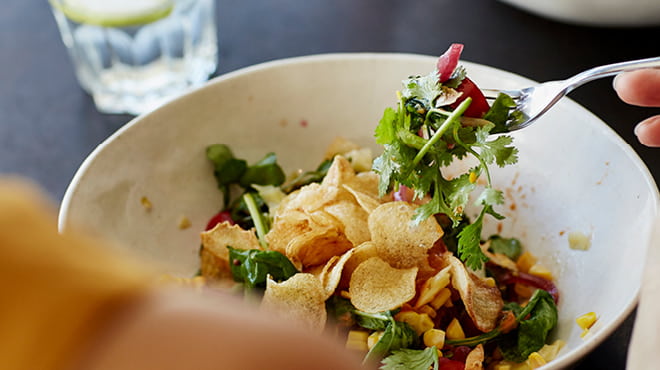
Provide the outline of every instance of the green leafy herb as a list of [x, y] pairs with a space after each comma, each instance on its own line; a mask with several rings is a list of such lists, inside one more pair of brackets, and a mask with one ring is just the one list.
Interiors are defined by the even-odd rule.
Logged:
[[308, 171], [304, 172], [297, 176], [293, 179], [282, 186], [282, 191], [287, 194], [302, 187], [311, 183], [317, 182], [321, 182], [326, 175], [332, 163], [332, 159], [328, 159], [323, 161], [314, 171]]
[[385, 330], [390, 323], [393, 319], [392, 312], [367, 313], [359, 310], [353, 310], [356, 318], [356, 323], [360, 326], [367, 329], [376, 330]]
[[432, 366], [434, 370], [438, 370], [439, 366], [439, 357], [437, 347], [428, 347], [423, 350], [409, 349], [400, 349], [392, 352], [392, 354], [382, 360], [382, 365], [379, 369], [386, 370], [428, 370]]
[[525, 307], [521, 307], [515, 303], [510, 303], [505, 307], [513, 311], [519, 324], [518, 329], [503, 336], [499, 344], [500, 348], [505, 359], [520, 362], [526, 360], [531, 353], [539, 350], [545, 344], [549, 332], [556, 326], [558, 319], [557, 307], [551, 295], [546, 290], [538, 289], [534, 293]]
[[407, 348], [415, 344], [419, 339], [418, 335], [412, 327], [406, 323], [397, 321], [390, 314], [390, 318], [389, 318], [382, 335], [378, 341], [369, 351], [365, 357], [364, 362], [367, 363], [376, 363], [393, 351], [404, 348]]
[[504, 238], [498, 235], [494, 235], [489, 238], [490, 244], [490, 250], [495, 253], [500, 253], [505, 255], [514, 261], [521, 255], [522, 251], [522, 245], [518, 239], [514, 238]]
[[242, 175], [239, 181], [240, 185], [246, 188], [253, 184], [260, 185], [268, 185], [279, 186], [285, 181], [285, 175], [282, 169], [277, 163], [277, 159], [275, 153], [269, 153], [261, 160], [253, 165], [248, 167]]
[[247, 167], [247, 161], [235, 158], [232, 152], [228, 146], [224, 144], [215, 144], [207, 147], [206, 152], [207, 157], [214, 164], [214, 175], [220, 189], [223, 193], [224, 199], [224, 204], [229, 204], [230, 196], [229, 185], [239, 182]]
[[251, 289], [257, 287], [265, 287], [267, 276], [271, 276], [272, 280], [283, 281], [294, 275], [298, 271], [288, 258], [281, 253], [276, 251], [267, 251], [255, 249], [249, 250], [245, 250], [228, 247], [229, 253], [230, 268], [235, 281], [244, 283], [247, 289]]
[[[468, 204], [471, 195], [477, 188], [476, 179], [482, 176], [486, 178], [485, 188], [475, 202], [483, 208], [472, 224], [464, 227], [456, 237], [458, 255], [471, 269], [479, 269], [487, 259], [479, 247], [483, 220], [486, 213], [501, 220], [502, 216], [493, 209], [504, 202], [503, 194], [492, 187], [488, 165], [495, 164], [501, 167], [517, 162], [517, 149], [511, 146], [512, 140], [509, 136], [490, 137], [497, 125], [490, 122], [481, 126], [461, 126], [460, 118], [472, 101], [468, 97], [452, 110], [442, 106], [441, 102], [452, 101], [441, 97], [452, 96], [452, 87], [438, 83], [436, 72], [424, 77], [412, 77], [404, 82], [404, 87], [397, 109], [387, 108], [375, 130], [376, 142], [383, 145], [383, 154], [374, 160], [373, 169], [380, 175], [379, 192], [383, 195], [404, 185], [414, 190], [415, 196], [418, 200], [430, 194], [431, 200], [418, 208], [412, 221], [417, 223], [433, 215], [444, 214], [451, 220], [453, 227], [463, 226], [464, 211]], [[449, 178], [444, 176], [443, 170], [456, 159], [461, 159], [469, 155], [476, 158], [480, 163], [467, 173]], [[500, 119], [501, 111], [505, 110], [507, 102], [503, 97], [491, 116]], [[458, 80], [464, 78], [464, 69], [455, 75]]]

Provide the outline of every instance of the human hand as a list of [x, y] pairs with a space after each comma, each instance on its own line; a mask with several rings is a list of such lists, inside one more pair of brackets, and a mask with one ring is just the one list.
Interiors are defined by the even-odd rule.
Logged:
[[[614, 88], [621, 99], [625, 102], [629, 104], [645, 107], [660, 107], [660, 69], [645, 69], [635, 71], [622, 73], [614, 79]], [[660, 114], [646, 119], [639, 123], [635, 128], [635, 133], [641, 143], [647, 146], [654, 147], [660, 147]]]

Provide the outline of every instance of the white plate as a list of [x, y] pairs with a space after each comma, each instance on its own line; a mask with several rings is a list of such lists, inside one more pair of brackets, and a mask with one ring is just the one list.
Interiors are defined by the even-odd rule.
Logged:
[[[254, 162], [270, 151], [276, 152], [280, 162], [287, 170], [315, 168], [327, 144], [338, 134], [378, 150], [373, 141], [373, 131], [385, 107], [395, 105], [395, 91], [401, 88], [401, 80], [412, 74], [426, 74], [434, 68], [435, 57], [401, 54], [330, 54], [275, 61], [229, 73], [147, 115], [136, 118], [99, 146], [84, 162], [68, 188], [61, 207], [59, 226], [62, 231], [76, 225], [84, 226], [152, 260], [165, 264], [175, 273], [192, 274], [198, 269], [199, 232], [222, 205], [210, 164], [205, 157], [205, 146], [214, 143], [229, 143], [236, 155]], [[532, 127], [515, 133], [515, 144], [520, 150], [519, 165], [492, 172], [495, 186], [506, 190], [508, 206], [499, 210], [508, 217], [499, 225], [489, 221], [484, 237], [500, 228], [503, 235], [517, 237], [555, 273], [560, 291], [560, 324], [553, 337], [564, 339], [568, 344], [549, 368], [563, 368], [593, 349], [621, 323], [636, 304], [652, 221], [657, 212], [658, 194], [650, 173], [634, 151], [603, 122], [569, 99], [563, 100]], [[533, 82], [514, 74], [464, 61], [470, 77], [481, 87], [516, 88]], [[589, 337], [582, 339], [575, 318], [592, 310], [600, 317]], [[574, 230], [592, 237], [589, 251], [570, 250], [566, 235]], [[191, 220], [192, 227], [180, 231], [177, 223], [184, 216]], [[150, 213], [145, 211], [140, 201], [146, 195], [154, 206]]]

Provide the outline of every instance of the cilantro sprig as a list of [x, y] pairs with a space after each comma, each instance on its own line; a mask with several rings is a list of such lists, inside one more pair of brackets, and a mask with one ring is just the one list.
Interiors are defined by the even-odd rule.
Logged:
[[[426, 76], [414, 76], [405, 81], [396, 109], [387, 107], [375, 131], [376, 142], [383, 145], [383, 154], [374, 160], [373, 168], [380, 176], [379, 191], [381, 195], [397, 190], [401, 185], [414, 189], [415, 199], [421, 199], [428, 195], [431, 199], [417, 209], [412, 221], [418, 223], [435, 214], [446, 214], [455, 228], [460, 225], [471, 194], [478, 189], [477, 180], [483, 176], [486, 180], [483, 189], [476, 199], [476, 204], [482, 208], [475, 220], [458, 234], [458, 257], [469, 267], [476, 270], [488, 259], [479, 247], [485, 214], [500, 219], [504, 218], [494, 208], [503, 203], [504, 197], [501, 191], [493, 188], [489, 168], [493, 163], [500, 167], [517, 162], [517, 149], [511, 145], [513, 140], [510, 136], [502, 135], [493, 138], [492, 134], [505, 131], [506, 121], [510, 117], [507, 96], [501, 96], [485, 117], [494, 121], [481, 120], [482, 125], [461, 125], [461, 117], [472, 101], [468, 97], [452, 109], [459, 95], [451, 86], [456, 86], [464, 72], [444, 85], [438, 82], [437, 73], [432, 73]], [[445, 175], [446, 169], [453, 161], [463, 159], [469, 156], [475, 157], [479, 163], [466, 173], [451, 177]]]

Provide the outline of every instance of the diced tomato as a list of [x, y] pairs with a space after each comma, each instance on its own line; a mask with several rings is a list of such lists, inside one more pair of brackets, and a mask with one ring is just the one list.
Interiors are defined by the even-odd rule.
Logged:
[[490, 107], [483, 93], [473, 81], [466, 77], [465, 77], [460, 85], [456, 89], [457, 91], [462, 93], [461, 97], [449, 107], [455, 108], [468, 97], [472, 98], [472, 102], [464, 113], [465, 117], [482, 118], [486, 112], [490, 109]]
[[457, 66], [464, 46], [463, 44], [453, 43], [448, 49], [445, 53], [440, 56], [437, 62], [438, 77], [440, 84], [448, 80], [449, 80], [453, 72]]
[[457, 361], [442, 357], [441, 356], [438, 360], [438, 368], [441, 370], [463, 370], [465, 369], [465, 365], [463, 362]]
[[228, 222], [232, 225], [236, 224], [235, 223], [231, 217], [230, 212], [228, 211], [220, 211], [220, 212], [213, 216], [209, 221], [206, 226], [205, 231], [211, 230], [212, 229], [218, 224], [224, 222]]

